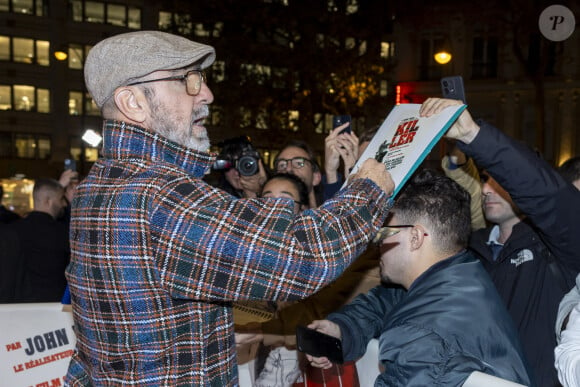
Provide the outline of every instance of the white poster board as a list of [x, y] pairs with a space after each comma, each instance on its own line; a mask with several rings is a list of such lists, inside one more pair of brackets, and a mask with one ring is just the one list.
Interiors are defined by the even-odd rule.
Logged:
[[76, 341], [73, 329], [73, 323], [72, 312], [62, 312], [63, 305], [59, 303], [32, 303], [28, 304], [0, 304], [0, 386], [13, 387], [55, 387], [64, 385], [63, 381]]
[[424, 160], [435, 145], [455, 121], [467, 106], [463, 105], [449, 106], [439, 113], [428, 117], [419, 116], [420, 104], [402, 104], [394, 107], [382, 124], [368, 146], [360, 157], [350, 173], [356, 173], [365, 160], [372, 158], [382, 162], [390, 173], [395, 184], [393, 195], [394, 198], [408, 179]]

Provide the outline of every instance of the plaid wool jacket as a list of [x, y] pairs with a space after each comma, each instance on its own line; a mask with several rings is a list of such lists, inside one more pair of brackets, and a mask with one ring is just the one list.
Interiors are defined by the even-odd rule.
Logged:
[[113, 385], [222, 386], [238, 385], [231, 302], [238, 300], [294, 300], [306, 297], [337, 277], [354, 258], [360, 254], [387, 216], [389, 199], [371, 180], [358, 179], [318, 209], [306, 211], [298, 217], [293, 216], [293, 203], [286, 199], [237, 199], [205, 183], [202, 178], [213, 162], [213, 155], [186, 149], [146, 129], [115, 121], [104, 121], [103, 157], [94, 164], [88, 176], [80, 185], [73, 201], [71, 227], [71, 263], [67, 269], [67, 278], [70, 286], [77, 342], [65, 381], [70, 385]]

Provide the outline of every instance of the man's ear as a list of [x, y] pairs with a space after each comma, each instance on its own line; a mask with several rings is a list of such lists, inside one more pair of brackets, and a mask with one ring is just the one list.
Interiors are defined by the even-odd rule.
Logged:
[[426, 233], [422, 226], [420, 225], [416, 225], [416, 226], [412, 228], [410, 234], [409, 233], [410, 242], [410, 246], [412, 250], [415, 250], [420, 249], [425, 241]]
[[142, 123], [149, 117], [149, 103], [142, 90], [136, 87], [121, 87], [116, 90], [113, 96], [116, 105], [118, 109], [125, 117], [134, 122], [138, 123]]

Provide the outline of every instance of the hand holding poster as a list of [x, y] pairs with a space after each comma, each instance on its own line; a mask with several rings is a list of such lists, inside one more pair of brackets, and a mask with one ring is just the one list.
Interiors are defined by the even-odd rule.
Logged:
[[394, 198], [417, 168], [423, 161], [434, 146], [468, 105], [450, 106], [438, 114], [428, 117], [420, 117], [419, 112], [421, 104], [402, 104], [394, 107], [379, 129], [366, 149], [360, 157], [350, 173], [356, 173], [365, 160], [373, 158], [384, 163], [390, 173], [395, 184], [393, 193]]

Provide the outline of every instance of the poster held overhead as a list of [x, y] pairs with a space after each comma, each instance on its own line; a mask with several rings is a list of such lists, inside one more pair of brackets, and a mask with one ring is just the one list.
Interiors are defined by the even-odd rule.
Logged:
[[468, 105], [450, 106], [438, 114], [427, 117], [420, 117], [419, 112], [421, 104], [402, 104], [394, 107], [384, 121], [366, 149], [360, 157], [350, 173], [356, 173], [365, 160], [372, 158], [384, 163], [390, 173], [395, 184], [393, 194], [394, 198], [406, 182], [424, 160], [435, 145]]

